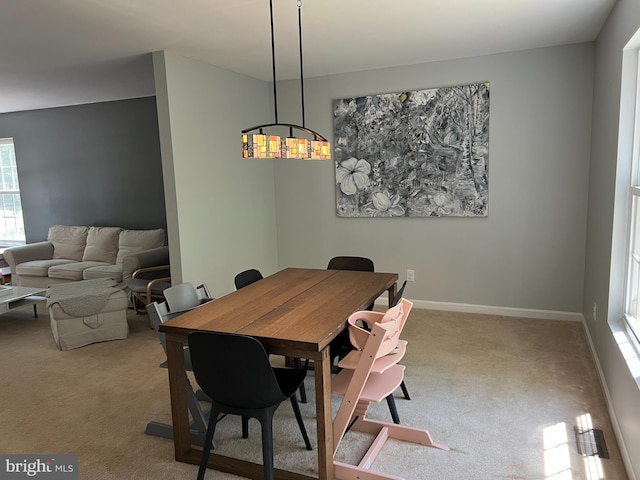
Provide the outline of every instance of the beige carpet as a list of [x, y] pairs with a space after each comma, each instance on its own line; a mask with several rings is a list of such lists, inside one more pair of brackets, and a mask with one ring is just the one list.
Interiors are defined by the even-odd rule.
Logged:
[[[409, 479], [463, 480], [506, 479], [569, 480], [626, 479], [582, 326], [578, 323], [413, 310], [402, 337], [409, 341], [405, 380], [413, 399], [407, 402], [397, 391], [396, 400], [402, 423], [429, 430], [435, 441], [450, 446], [448, 452], [396, 441], [386, 444], [373, 468]], [[143, 434], [148, 420], [170, 422], [167, 371], [157, 367], [165, 356], [145, 316], [130, 314], [130, 339], [96, 344], [62, 353], [53, 342], [47, 313], [42, 306], [39, 319], [35, 319], [30, 308], [0, 317], [0, 454], [78, 454], [80, 479], [196, 479], [197, 466], [174, 462], [172, 441]], [[275, 419], [275, 466], [309, 474], [314, 464], [316, 451], [306, 452], [289, 404], [284, 403]], [[252, 459], [261, 459], [258, 422], [250, 421], [250, 440], [240, 439], [240, 420], [230, 416], [221, 422], [216, 440], [221, 451]], [[603, 432], [611, 458], [583, 457], [577, 453], [574, 426], [588, 419]], [[340, 459], [355, 462], [371, 439], [354, 432], [348, 434], [337, 455]], [[315, 448], [314, 402], [300, 406]], [[385, 403], [371, 406], [370, 417], [391, 420]], [[205, 478], [229, 479], [235, 477], [210, 470]], [[314, 396], [312, 374], [305, 383], [311, 400]], [[334, 410], [341, 399], [334, 398]]]

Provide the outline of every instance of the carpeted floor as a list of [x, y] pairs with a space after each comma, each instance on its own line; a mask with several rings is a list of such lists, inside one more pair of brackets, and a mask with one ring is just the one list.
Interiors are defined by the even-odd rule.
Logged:
[[[413, 400], [407, 401], [396, 391], [396, 402], [402, 423], [429, 430], [435, 441], [450, 446], [450, 452], [391, 440], [382, 451], [372, 468], [409, 479], [468, 480], [517, 479], [554, 480], [622, 480], [626, 478], [583, 329], [579, 323], [413, 310], [402, 335], [410, 343], [403, 364], [407, 366], [405, 380]], [[167, 373], [158, 367], [165, 355], [145, 316], [129, 313], [130, 339], [102, 343], [64, 352], [56, 349], [43, 305], [36, 320], [30, 307], [0, 318], [0, 390], [2, 399], [0, 449], [1, 454], [78, 454], [80, 479], [94, 480], [151, 479], [196, 479], [197, 466], [174, 462], [172, 441], [143, 434], [148, 420], [170, 422]], [[289, 404], [284, 403], [278, 411], [275, 426], [275, 466], [309, 474], [315, 463], [316, 451], [306, 452]], [[258, 422], [250, 421], [250, 439], [240, 439], [240, 420], [230, 416], [221, 422], [216, 440], [220, 451], [259, 461], [261, 456]], [[603, 431], [610, 460], [578, 455], [574, 426], [587, 423]], [[351, 431], [344, 440], [336, 457], [354, 464], [371, 441], [367, 436]], [[315, 448], [314, 402], [300, 406]], [[390, 421], [386, 403], [371, 406], [370, 416]], [[228, 479], [237, 477], [209, 470], [206, 478]], [[315, 398], [312, 373], [305, 382], [310, 398]], [[332, 405], [336, 411], [341, 398], [335, 397]]]

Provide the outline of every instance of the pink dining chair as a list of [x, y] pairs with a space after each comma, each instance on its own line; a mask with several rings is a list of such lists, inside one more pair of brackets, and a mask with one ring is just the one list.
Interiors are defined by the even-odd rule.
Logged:
[[[339, 480], [398, 480], [397, 476], [371, 471], [371, 466], [387, 439], [391, 438], [420, 444], [444, 450], [450, 450], [446, 446], [433, 442], [429, 431], [365, 418], [368, 408], [372, 402], [379, 402], [400, 386], [403, 379], [405, 367], [398, 364], [405, 354], [407, 342], [399, 338], [413, 303], [405, 299], [401, 299], [397, 306], [390, 308], [386, 313], [365, 311], [356, 312], [349, 317], [348, 322], [349, 335], [354, 348], [339, 364], [342, 369], [332, 381], [332, 393], [344, 396], [333, 423], [334, 457], [347, 430], [351, 429], [372, 435], [376, 438], [358, 465], [352, 465], [334, 460], [334, 477]], [[364, 321], [371, 327], [370, 331], [359, 326], [358, 321]]]

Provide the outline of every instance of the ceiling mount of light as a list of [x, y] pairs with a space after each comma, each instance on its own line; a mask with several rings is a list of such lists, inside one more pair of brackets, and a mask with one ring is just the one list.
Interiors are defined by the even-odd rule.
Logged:
[[[301, 102], [302, 112], [302, 126], [291, 124], [278, 123], [276, 76], [275, 49], [273, 15], [273, 7], [272, 0], [270, 0], [271, 42], [275, 123], [261, 125], [242, 130], [242, 154], [244, 158], [284, 158], [318, 160], [331, 160], [331, 146], [326, 138], [305, 126], [304, 90], [303, 71], [302, 38], [301, 5], [301, 0], [297, 0], [300, 65]], [[273, 128], [287, 128], [290, 136], [283, 138], [275, 133], [271, 134], [264, 131]], [[294, 135], [294, 131], [305, 134], [305, 136]]]

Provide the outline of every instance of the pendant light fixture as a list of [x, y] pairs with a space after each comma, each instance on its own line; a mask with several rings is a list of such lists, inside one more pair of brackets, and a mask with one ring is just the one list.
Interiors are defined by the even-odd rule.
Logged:
[[[326, 138], [305, 126], [304, 90], [303, 69], [301, 8], [301, 0], [297, 0], [300, 67], [300, 79], [302, 118], [302, 126], [292, 124], [278, 123], [276, 75], [275, 50], [273, 14], [273, 0], [269, 0], [271, 27], [271, 45], [275, 123], [256, 126], [242, 131], [242, 157], [247, 158], [283, 158], [317, 160], [331, 160], [331, 146]], [[277, 134], [265, 133], [267, 129], [287, 128], [290, 136], [283, 138]], [[294, 136], [294, 131], [299, 134]]]

